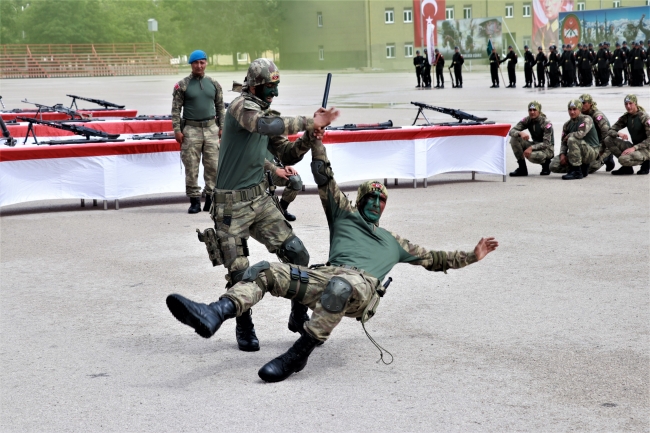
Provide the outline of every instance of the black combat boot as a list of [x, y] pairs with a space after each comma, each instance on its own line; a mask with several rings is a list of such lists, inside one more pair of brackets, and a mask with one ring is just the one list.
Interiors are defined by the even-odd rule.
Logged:
[[260, 348], [258, 339], [257, 339], [252, 318], [252, 312], [250, 308], [240, 316], [236, 318], [236, 337], [239, 349], [248, 352], [258, 351]]
[[190, 207], [188, 208], [188, 212], [189, 214], [193, 214], [201, 212], [201, 206], [200, 197], [190, 197]]
[[584, 178], [586, 178], [588, 176], [589, 172], [590, 164], [582, 164], [580, 167], [583, 177]]
[[295, 333], [297, 332], [301, 334], [305, 333], [303, 326], [305, 322], [309, 321], [310, 317], [307, 313], [308, 307], [294, 300], [292, 300], [292, 304], [291, 313], [288, 322], [288, 329]]
[[550, 175], [550, 165], [551, 159], [546, 159], [542, 165], [542, 170], [539, 174], [543, 176]]
[[633, 168], [631, 167], [626, 166], [622, 166], [617, 170], [615, 170], [610, 173], [613, 175], [629, 175], [634, 174]]
[[292, 214], [287, 211], [287, 209], [290, 204], [291, 203], [287, 202], [283, 199], [280, 200], [280, 205], [282, 209], [283, 213], [283, 215], [287, 221], [295, 221], [296, 219], [295, 215]]
[[205, 338], [210, 338], [219, 328], [224, 321], [236, 316], [236, 309], [234, 304], [229, 298], [223, 298], [216, 302], [208, 305], [201, 303], [194, 302], [178, 294], [172, 294], [167, 297], [166, 303], [170, 311], [177, 320], [195, 329], [196, 333]]
[[648, 175], [650, 172], [650, 160], [647, 160], [643, 162], [639, 170], [636, 174], [639, 175]]
[[604, 163], [606, 168], [606, 172], [609, 172], [613, 170], [615, 166], [615, 164], [613, 154], [610, 154], [608, 157], [603, 160], [603, 164]]
[[294, 373], [300, 372], [306, 365], [309, 357], [315, 347], [319, 342], [307, 333], [303, 333], [300, 337], [287, 352], [264, 365], [258, 372], [259, 377], [266, 382], [279, 382], [284, 380]]
[[512, 177], [519, 177], [528, 176], [528, 173], [526, 164], [525, 159], [520, 159], [522, 160], [518, 160], [518, 165], [519, 165], [517, 169], [509, 174]]
[[569, 169], [568, 173], [562, 176], [563, 181], [564, 180], [574, 180], [581, 179], [583, 178], [582, 171], [580, 166], [575, 166], [569, 165]]
[[210, 211], [210, 209], [212, 202], [212, 198], [211, 194], [207, 194], [206, 196], [205, 205], [204, 203], [203, 211]]

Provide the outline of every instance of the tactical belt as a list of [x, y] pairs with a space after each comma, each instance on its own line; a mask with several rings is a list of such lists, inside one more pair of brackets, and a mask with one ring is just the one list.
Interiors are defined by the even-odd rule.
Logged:
[[284, 297], [290, 299], [296, 300], [297, 302], [302, 303], [308, 286], [309, 281], [309, 277], [307, 272], [297, 267], [290, 266], [290, 277], [291, 279], [288, 291]]
[[203, 121], [196, 121], [184, 119], [185, 126], [186, 125], [197, 127], [208, 127], [212, 126], [216, 124], [216, 120], [215, 119], [211, 119]]
[[266, 182], [262, 181], [261, 183], [251, 188], [243, 190], [214, 190], [214, 202], [219, 204], [228, 203], [227, 196], [232, 196], [232, 203], [244, 201], [249, 201], [264, 194], [267, 187]]
[[326, 265], [327, 266], [339, 267], [357, 272], [361, 274], [364, 274], [365, 272], [364, 270], [356, 267], [354, 267], [347, 265], [342, 265], [332, 264], [328, 262]]

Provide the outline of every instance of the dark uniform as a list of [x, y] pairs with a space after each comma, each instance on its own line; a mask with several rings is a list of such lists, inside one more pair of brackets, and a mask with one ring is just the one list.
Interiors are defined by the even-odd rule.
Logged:
[[424, 59], [422, 67], [422, 73], [423, 87], [427, 88], [431, 88], [432, 79], [431, 78], [431, 66], [429, 62], [427, 51], [425, 51], [424, 55]]
[[494, 49], [489, 58], [492, 83], [491, 88], [499, 87], [499, 73], [498, 75], [500, 61], [497, 53]]
[[511, 46], [510, 45], [508, 55], [499, 63], [502, 63], [508, 60], [507, 68], [508, 72], [509, 80], [509, 84], [507, 88], [516, 88], [516, 76], [515, 69], [518, 59]]
[[415, 69], [417, 80], [417, 86], [415, 87], [421, 87], [421, 80], [422, 66], [424, 62], [424, 58], [419, 54], [419, 51], [416, 51], [416, 55], [413, 60], [413, 63], [415, 67]]
[[630, 49], [627, 45], [626, 41], [625, 40], [622, 44], [621, 51], [623, 52], [624, 58], [624, 64], [623, 76], [624, 78], [623, 85], [628, 85], [630, 82], [630, 65], [631, 67], [630, 60]]
[[623, 70], [624, 72], [626, 62], [625, 53], [620, 47], [620, 43], [617, 43], [616, 46], [617, 47], [613, 54], [613, 58], [614, 78], [612, 82], [612, 86], [622, 87], [623, 83]]
[[609, 83], [609, 77], [610, 73], [609, 64], [609, 51], [606, 46], [602, 46], [597, 55], [597, 62], [599, 78], [599, 82], [598, 86], [603, 87], [607, 86]]
[[463, 83], [462, 70], [462, 66], [464, 63], [464, 58], [462, 54], [456, 49], [456, 51], [452, 59], [452, 65], [454, 68], [454, 76], [456, 83], [456, 88], [462, 88]]
[[575, 87], [575, 57], [569, 45], [566, 49], [562, 55], [562, 78], [563, 86], [568, 87]]
[[545, 72], [548, 61], [547, 57], [544, 53], [542, 47], [538, 47], [538, 53], [536, 59], [537, 71], [538, 87], [545, 87]]
[[582, 58], [584, 54], [581, 43], [577, 45], [577, 49], [575, 52], [576, 69], [577, 77], [577, 83], [580, 87], [584, 85], [583, 81], [581, 64], [582, 62]]
[[437, 83], [436, 88], [444, 88], [444, 56], [440, 53], [438, 49], [435, 49], [433, 66], [435, 64], [436, 78]]
[[548, 66], [549, 64], [549, 86], [554, 88], [560, 86], [559, 79], [559, 63], [560, 59], [557, 53], [555, 46], [551, 46], [551, 51], [549, 55]]
[[525, 46], [524, 65], [525, 79], [526, 83], [525, 88], [531, 88], [533, 85], [533, 67], [536, 62], [535, 58], [531, 51], [529, 51], [528, 46]]
[[593, 81], [592, 70], [591, 72], [593, 58], [590, 52], [586, 46], [583, 46], [582, 54], [581, 54], [579, 67], [581, 71], [582, 82], [582, 86], [587, 87], [592, 87]]
[[632, 86], [644, 86], [644, 68], [646, 57], [645, 51], [641, 48], [639, 43], [637, 43], [634, 50], [631, 53], [632, 84]]

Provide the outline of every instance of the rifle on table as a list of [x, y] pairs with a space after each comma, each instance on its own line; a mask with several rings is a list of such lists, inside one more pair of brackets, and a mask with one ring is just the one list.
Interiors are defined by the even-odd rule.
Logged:
[[161, 133], [155, 133], [151, 134], [139, 135], [134, 135], [130, 138], [133, 140], [158, 140], [175, 139], [175, 135], [173, 134]]
[[80, 113], [76, 111], [66, 107], [61, 104], [56, 104], [52, 106], [49, 106], [28, 101], [29, 100], [25, 99], [20, 102], [31, 104], [34, 105], [38, 108], [36, 115], [45, 112], [58, 112], [63, 113], [69, 115], [74, 120], [76, 115], [80, 119], [84, 119], [84, 116]]
[[401, 127], [394, 127], [393, 123], [390, 119], [389, 121], [380, 123], [364, 124], [346, 124], [342, 126], [329, 126], [324, 129], [328, 130], [350, 131], [369, 130], [399, 129]]
[[[66, 124], [18, 116], [17, 119], [29, 122], [28, 129], [23, 144], [26, 143], [30, 133], [30, 131], [37, 145], [44, 144], [52, 145], [65, 144], [81, 144], [90, 143], [113, 142], [121, 142], [126, 140], [118, 138], [120, 134], [112, 134], [102, 131], [74, 124]], [[84, 139], [67, 139], [46, 141], [39, 143], [35, 134], [33, 126], [35, 124], [40, 124], [74, 133], [74, 134], [87, 137]], [[99, 137], [102, 139], [94, 140], [90, 139], [91, 135], [93, 137]]]
[[16, 141], [11, 135], [6, 126], [4, 121], [0, 116], [0, 127], [2, 130], [2, 135], [5, 141], [5, 143], [4, 144], [10, 147], [14, 147], [15, 146], [17, 142]]
[[[427, 122], [426, 126], [430, 125], [445, 126], [466, 126], [475, 125], [494, 124], [494, 122], [486, 122], [487, 118], [483, 118], [475, 116], [460, 110], [434, 106], [418, 102], [412, 102], [410, 103], [418, 107], [418, 113], [412, 125], [415, 125], [421, 114]], [[427, 109], [443, 113], [451, 116], [458, 120], [458, 122], [448, 122], [436, 124], [431, 123], [424, 113], [424, 109]], [[467, 121], [464, 124], [463, 121]]]
[[77, 99], [86, 101], [102, 106], [107, 110], [114, 109], [123, 109], [126, 105], [121, 105], [99, 99], [89, 98], [73, 95], [67, 94], [66, 96], [72, 98], [72, 102], [70, 106], [70, 110], [74, 106], [78, 111], [79, 109], [76, 102]]
[[158, 120], [171, 120], [173, 116], [169, 115], [140, 115], [136, 117], [126, 117], [120, 119], [122, 120], [137, 121]]

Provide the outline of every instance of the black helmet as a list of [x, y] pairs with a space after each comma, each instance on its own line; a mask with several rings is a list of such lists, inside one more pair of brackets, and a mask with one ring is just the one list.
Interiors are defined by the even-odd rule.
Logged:
[[538, 49], [539, 51], [543, 51], [543, 47], [541, 46], [539, 46]]

